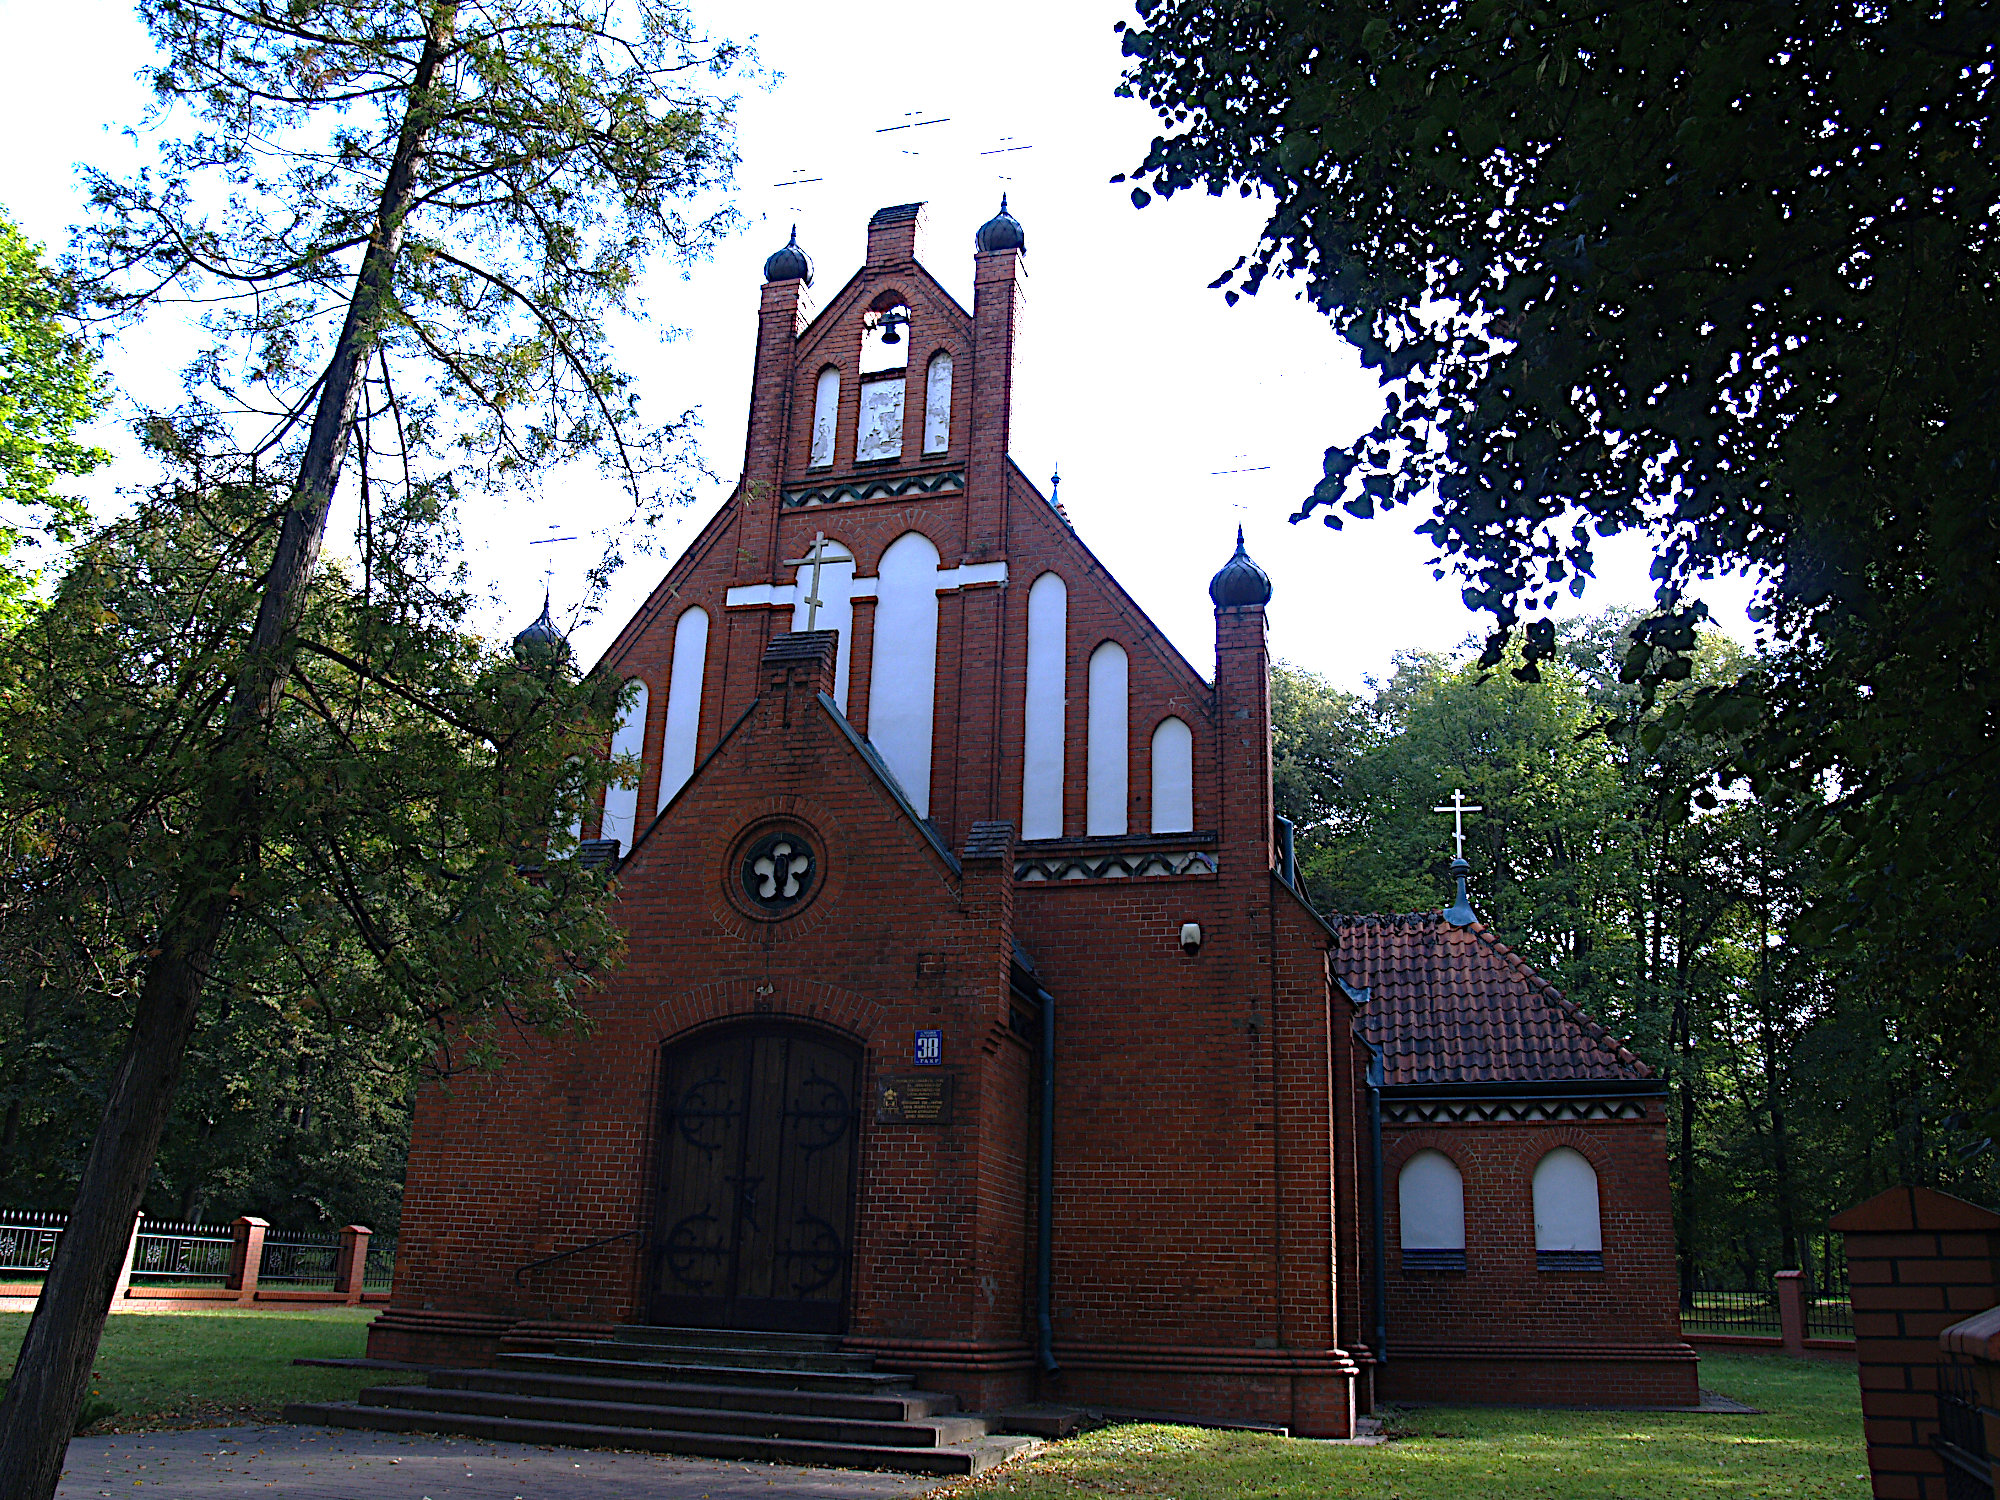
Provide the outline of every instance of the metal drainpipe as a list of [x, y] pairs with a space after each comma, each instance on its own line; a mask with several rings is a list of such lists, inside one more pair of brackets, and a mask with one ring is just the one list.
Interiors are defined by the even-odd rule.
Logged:
[[1043, 1373], [1056, 1373], [1059, 1368], [1053, 1354], [1052, 1310], [1053, 1148], [1055, 1032], [1055, 1000], [1044, 990], [1037, 990], [1041, 1011], [1041, 1081], [1038, 1180], [1038, 1210], [1036, 1278], [1038, 1354], [1039, 1365]]
[[1369, 1100], [1372, 1170], [1372, 1281], [1374, 1308], [1374, 1351], [1376, 1362], [1381, 1365], [1388, 1363], [1386, 1292], [1384, 1177], [1381, 1092], [1384, 1080], [1384, 1058], [1378, 1046], [1364, 1040], [1370, 1055], [1367, 1076]]

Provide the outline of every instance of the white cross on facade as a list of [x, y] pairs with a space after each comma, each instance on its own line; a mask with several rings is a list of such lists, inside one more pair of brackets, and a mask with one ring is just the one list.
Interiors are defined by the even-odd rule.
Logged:
[[815, 536], [806, 556], [796, 559], [784, 560], [784, 565], [800, 567], [811, 566], [811, 577], [808, 594], [804, 602], [808, 607], [806, 628], [809, 632], [815, 629], [817, 612], [823, 602], [819, 596], [822, 563], [827, 560], [842, 560], [827, 558], [824, 551], [827, 541], [822, 531]]
[[1468, 813], [1483, 812], [1483, 807], [1465, 804], [1462, 797], [1462, 790], [1454, 789], [1452, 804], [1434, 807], [1432, 811], [1436, 813], [1453, 813], [1454, 819], [1455, 858], [1463, 859], [1463, 816]]

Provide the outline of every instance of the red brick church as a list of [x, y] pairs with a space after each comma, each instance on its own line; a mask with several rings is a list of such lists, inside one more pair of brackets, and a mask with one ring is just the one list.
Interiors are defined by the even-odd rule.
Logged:
[[1238, 543], [1213, 580], [1217, 656], [1212, 683], [1184, 659], [1008, 454], [1025, 234], [1004, 207], [978, 231], [968, 311], [918, 261], [921, 205], [885, 208], [869, 222], [865, 263], [815, 311], [810, 263], [793, 241], [766, 262], [741, 483], [608, 650], [606, 664], [639, 685], [613, 747], [643, 766], [636, 785], [612, 788], [582, 850], [612, 861], [630, 958], [589, 1002], [590, 1034], [548, 1044], [525, 1036], [500, 1073], [424, 1093], [417, 1109], [393, 1302], [371, 1331], [372, 1354], [470, 1366], [560, 1338], [696, 1329], [713, 1347], [790, 1335], [974, 1411], [1038, 1401], [1258, 1421], [1339, 1437], [1379, 1398], [1692, 1406], [1696, 1356], [1679, 1338], [1661, 1087], [1641, 1062], [1538, 977], [1465, 904], [1413, 917], [1325, 916], [1299, 894], [1273, 804], [1266, 577]]

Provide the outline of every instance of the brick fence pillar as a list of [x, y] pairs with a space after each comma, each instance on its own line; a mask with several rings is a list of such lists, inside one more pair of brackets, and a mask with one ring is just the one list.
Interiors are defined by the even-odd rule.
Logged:
[[1804, 1357], [1806, 1303], [1804, 1292], [1805, 1272], [1796, 1269], [1777, 1272], [1774, 1279], [1784, 1352], [1795, 1357]]
[[1946, 1500], [1944, 1464], [1930, 1442], [1938, 1430], [1939, 1338], [1946, 1328], [2000, 1301], [2000, 1214], [1930, 1189], [1898, 1186], [1832, 1219], [1831, 1227], [1844, 1235], [1855, 1324], [1857, 1364], [1873, 1494], [1879, 1500]]
[[241, 1216], [232, 1225], [234, 1242], [226, 1288], [238, 1292], [237, 1301], [239, 1305], [251, 1305], [255, 1302], [265, 1234], [269, 1226], [267, 1221], [252, 1216]]
[[1940, 1344], [1945, 1355], [1964, 1366], [1969, 1377], [1969, 1393], [1977, 1405], [1976, 1417], [1983, 1429], [1983, 1447], [1991, 1464], [1989, 1476], [1996, 1500], [2000, 1500], [2000, 1304], [1981, 1314], [1952, 1326], [1941, 1335]]
[[142, 1210], [137, 1214], [125, 1257], [113, 1293], [111, 1306], [114, 1310], [128, 1297], [138, 1242], [145, 1218]]
[[361, 1299], [365, 1278], [368, 1248], [373, 1231], [365, 1226], [350, 1224], [341, 1230], [341, 1242], [336, 1266], [334, 1290], [345, 1295], [348, 1305], [358, 1304]]

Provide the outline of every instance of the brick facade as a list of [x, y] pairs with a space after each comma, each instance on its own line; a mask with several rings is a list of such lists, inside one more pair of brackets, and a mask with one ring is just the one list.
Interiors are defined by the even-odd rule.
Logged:
[[[1213, 684], [1182, 658], [1006, 455], [1016, 333], [1026, 304], [1021, 250], [979, 251], [969, 314], [916, 261], [921, 214], [906, 206], [876, 215], [864, 266], [811, 317], [799, 278], [763, 287], [743, 482], [613, 643], [607, 665], [648, 685], [636, 834], [616, 873], [628, 959], [590, 1000], [587, 1035], [515, 1039], [499, 1073], [423, 1092], [416, 1119], [393, 1306], [370, 1334], [376, 1355], [478, 1358], [512, 1321], [640, 1319], [662, 1274], [662, 1059], [690, 1040], [777, 1022], [861, 1050], [843, 1328], [849, 1344], [979, 1407], [1038, 1397], [1285, 1423], [1302, 1434], [1343, 1436], [1372, 1399], [1363, 1010], [1342, 978], [1344, 930], [1314, 913], [1274, 870], [1267, 622], [1261, 602], [1219, 607]], [[1451, 1315], [1423, 1312], [1400, 1285], [1391, 1326], [1441, 1349], [1429, 1389], [1471, 1399], [1565, 1398], [1581, 1387], [1624, 1401], [1679, 1403], [1692, 1357], [1669, 1356], [1672, 1266], [1658, 1121], [1571, 1130], [1605, 1164], [1606, 1270], [1592, 1282], [1523, 1274], [1498, 1212]], [[927, 786], [904, 786], [868, 736], [889, 685], [875, 680], [883, 554], [913, 529], [938, 553], [935, 695]], [[1029, 592], [1048, 571], [1067, 588], [1062, 837], [1021, 842]], [[1127, 656], [1126, 834], [1087, 835], [1089, 659], [1107, 641]], [[870, 316], [907, 308], [903, 455], [858, 463], [859, 357]], [[1054, 998], [1053, 1371], [1040, 1369], [1035, 1308], [1040, 993]], [[656, 817], [678, 621], [695, 606], [709, 615], [693, 774]], [[853, 557], [850, 637], [793, 633], [795, 560], [823, 533]], [[817, 852], [810, 896], [794, 910], [763, 910], [746, 894], [745, 851], [768, 829], [792, 829]], [[1171, 715], [1193, 734], [1193, 830], [1151, 833], [1154, 730]], [[916, 1033], [934, 1029], [953, 1096], [949, 1121], [913, 1124], [875, 1106], [876, 1085], [911, 1073]], [[1515, 1190], [1532, 1129], [1457, 1126], [1496, 1205]], [[926, 361], [949, 352], [955, 381], [946, 452], [920, 452]], [[824, 369], [841, 373], [832, 463], [812, 464], [815, 390]], [[836, 703], [836, 653], [846, 652], [846, 710]]]

